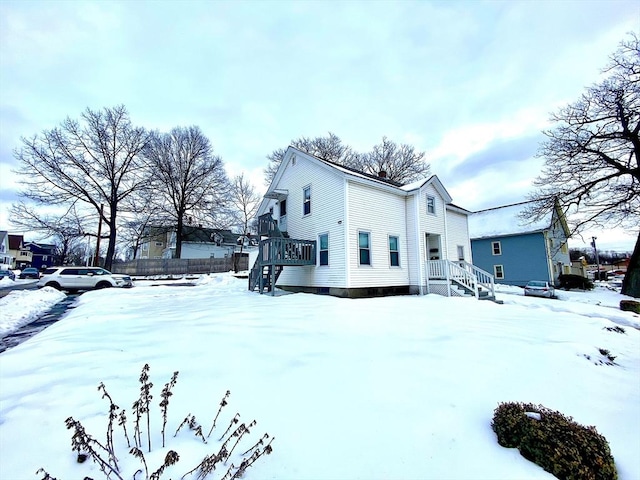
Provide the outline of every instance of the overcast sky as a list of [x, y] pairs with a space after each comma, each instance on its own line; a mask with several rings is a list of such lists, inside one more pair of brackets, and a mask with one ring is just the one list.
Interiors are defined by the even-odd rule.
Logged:
[[[301, 136], [322, 136], [331, 131], [356, 150], [367, 151], [384, 137], [425, 150], [433, 172], [439, 176], [456, 204], [473, 211], [524, 200], [543, 161], [534, 157], [551, 112], [579, 97], [585, 87], [597, 81], [610, 55], [630, 31], [640, 32], [640, 3], [635, 0], [579, 1], [396, 1], [196, 2], [98, 1], [0, 1], [0, 229], [12, 231], [6, 208], [16, 199], [13, 150], [20, 146], [20, 139], [54, 127], [67, 116], [77, 119], [83, 110], [125, 104], [134, 123], [152, 129], [168, 130], [174, 126], [198, 125], [210, 139], [231, 175], [245, 171], [261, 190], [267, 154]], [[631, 250], [636, 237], [618, 232], [597, 232], [602, 247]], [[587, 246], [578, 239], [571, 246]]]

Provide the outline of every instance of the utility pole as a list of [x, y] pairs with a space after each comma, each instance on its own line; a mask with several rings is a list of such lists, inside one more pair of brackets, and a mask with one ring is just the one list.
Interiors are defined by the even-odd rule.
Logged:
[[100, 209], [99, 224], [98, 226], [97, 239], [95, 257], [94, 266], [100, 266], [99, 260], [100, 244], [101, 236], [102, 220], [103, 214], [104, 204], [101, 204]]
[[595, 256], [597, 268], [597, 280], [601, 281], [600, 272], [599, 260], [598, 251], [596, 245], [596, 241], [597, 237], [593, 236], [595, 237], [592, 237], [592, 241], [591, 244], [594, 249]]

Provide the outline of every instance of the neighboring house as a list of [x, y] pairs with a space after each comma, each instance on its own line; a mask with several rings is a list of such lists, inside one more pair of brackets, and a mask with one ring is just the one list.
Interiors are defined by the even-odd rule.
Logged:
[[[253, 243], [257, 244], [256, 240], [248, 240], [240, 234], [234, 233], [230, 230], [222, 229], [214, 229], [190, 226], [185, 226], [183, 229], [183, 234], [180, 258], [185, 259], [208, 258], [227, 258], [232, 257], [234, 253], [240, 251], [240, 244], [244, 242], [244, 250]], [[162, 255], [163, 258], [174, 258], [176, 246], [176, 232], [172, 231], [170, 236], [168, 244]]]
[[7, 269], [12, 268], [14, 259], [10, 253], [9, 240], [8, 231], [0, 231], [0, 267], [3, 269]]
[[24, 240], [22, 235], [14, 235], [8, 234], [9, 246], [9, 253], [14, 259], [13, 268], [22, 269], [31, 266], [32, 260], [32, 252], [24, 248]]
[[474, 264], [478, 267], [493, 273], [497, 283], [524, 286], [530, 280], [543, 280], [555, 283], [560, 274], [572, 272], [567, 242], [570, 232], [563, 212], [558, 204], [544, 217], [535, 222], [522, 219], [521, 214], [530, 202], [523, 202], [515, 204], [483, 210], [472, 214], [469, 219], [469, 227]]
[[163, 258], [163, 254], [169, 243], [172, 233], [171, 228], [163, 227], [148, 227], [145, 231], [145, 235], [142, 242], [138, 248], [136, 255], [136, 259], [158, 259]]
[[56, 253], [57, 247], [51, 244], [43, 244], [32, 242], [27, 242], [23, 248], [32, 253], [32, 257], [31, 266], [38, 269], [42, 269], [53, 266], [59, 265], [60, 261], [59, 257]]
[[[273, 291], [272, 284], [286, 290], [329, 294], [344, 297], [352, 297], [395, 294], [437, 293], [448, 295], [467, 293], [478, 295], [479, 281], [471, 263], [471, 248], [467, 225], [468, 211], [454, 205], [449, 194], [436, 176], [407, 185], [388, 180], [384, 171], [378, 176], [365, 174], [315, 157], [289, 146], [258, 210], [260, 242], [259, 254], [250, 275], [249, 290]], [[489, 276], [483, 278], [491, 286]], [[457, 290], [450, 281], [455, 280]]]

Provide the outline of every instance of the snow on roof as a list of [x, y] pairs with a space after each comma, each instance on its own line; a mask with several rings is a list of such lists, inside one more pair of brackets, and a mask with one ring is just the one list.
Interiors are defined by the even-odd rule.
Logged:
[[552, 215], [551, 211], [541, 219], [533, 222], [520, 218], [519, 215], [531, 202], [523, 202], [515, 204], [493, 208], [475, 212], [468, 217], [469, 234], [472, 239], [511, 235], [538, 232], [550, 228]]

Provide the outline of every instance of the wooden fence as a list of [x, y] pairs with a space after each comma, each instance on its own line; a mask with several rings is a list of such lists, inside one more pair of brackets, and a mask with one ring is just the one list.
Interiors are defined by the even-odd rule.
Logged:
[[[193, 259], [142, 259], [119, 263], [113, 263], [111, 271], [115, 273], [137, 276], [170, 275], [216, 273], [227, 272], [233, 269], [233, 258], [227, 258]], [[248, 257], [244, 256], [238, 259], [238, 270], [248, 270]]]

